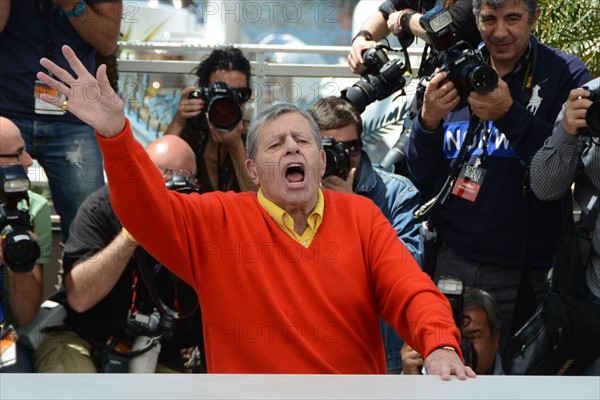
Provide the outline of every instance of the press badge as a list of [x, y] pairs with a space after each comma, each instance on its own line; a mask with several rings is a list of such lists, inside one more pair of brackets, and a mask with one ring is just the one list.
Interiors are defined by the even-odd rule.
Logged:
[[53, 88], [42, 82], [36, 79], [34, 89], [34, 110], [36, 114], [62, 115], [66, 112], [59, 107], [45, 102], [40, 98], [41, 94], [45, 94], [59, 98], [65, 101], [66, 97], [63, 95], [58, 93], [57, 89]]
[[17, 359], [16, 343], [18, 338], [17, 334], [15, 330], [11, 324], [5, 329], [3, 330], [0, 339], [0, 372], [2, 367], [10, 366], [16, 363]]
[[486, 173], [486, 170], [478, 166], [470, 165], [464, 165], [461, 170], [459, 175], [456, 180], [452, 190], [452, 194], [469, 201], [474, 202], [480, 189]]

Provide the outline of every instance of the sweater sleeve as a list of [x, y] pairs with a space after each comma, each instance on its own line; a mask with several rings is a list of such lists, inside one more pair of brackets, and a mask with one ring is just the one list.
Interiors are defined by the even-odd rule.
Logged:
[[193, 260], [200, 260], [201, 245], [189, 246], [201, 238], [202, 215], [213, 215], [215, 226], [224, 212], [217, 207], [203, 207], [200, 195], [192, 194], [180, 194], [167, 189], [162, 176], [138, 141], [134, 138], [128, 121], [122, 133], [112, 138], [105, 138], [97, 134], [98, 141], [104, 157], [106, 171], [110, 187], [110, 199], [115, 212], [123, 225], [141, 245], [145, 249], [155, 258], [192, 286], [197, 287], [199, 262], [194, 265]]
[[426, 357], [435, 349], [445, 346], [453, 346], [460, 354], [460, 333], [453, 320], [451, 308], [447, 299], [437, 288], [429, 276], [422, 271], [413, 257], [407, 256], [408, 252], [404, 245], [396, 239], [393, 228], [377, 208], [373, 206], [372, 217], [372, 229], [369, 242], [368, 254], [376, 300], [379, 313], [399, 334], [410, 345]]

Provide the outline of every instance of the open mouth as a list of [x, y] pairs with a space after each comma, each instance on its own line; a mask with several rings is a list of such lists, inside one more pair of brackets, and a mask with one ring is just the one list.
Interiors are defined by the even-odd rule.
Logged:
[[305, 170], [303, 164], [289, 164], [285, 170], [285, 180], [291, 183], [296, 183], [303, 182], [305, 177]]

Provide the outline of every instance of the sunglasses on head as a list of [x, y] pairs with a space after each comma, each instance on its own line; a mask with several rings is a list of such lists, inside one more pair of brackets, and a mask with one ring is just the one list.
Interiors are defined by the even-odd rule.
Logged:
[[362, 150], [363, 146], [363, 142], [362, 142], [361, 138], [348, 141], [345, 141], [339, 142], [343, 144], [349, 156], [356, 156], [360, 154]]

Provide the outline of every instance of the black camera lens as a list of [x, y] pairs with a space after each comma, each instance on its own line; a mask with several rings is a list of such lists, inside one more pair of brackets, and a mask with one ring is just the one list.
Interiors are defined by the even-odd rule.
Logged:
[[368, 105], [377, 100], [377, 95], [373, 86], [370, 82], [363, 78], [360, 78], [352, 87], [344, 89], [341, 94], [343, 98], [350, 102], [355, 108], [359, 114], [362, 114]]
[[466, 87], [473, 91], [484, 94], [492, 91], [497, 87], [498, 81], [498, 76], [494, 69], [486, 65], [475, 65], [468, 69], [464, 74], [463, 82]]
[[[341, 92], [341, 96], [347, 100], [355, 107], [359, 114], [363, 112], [367, 106], [377, 100], [383, 100], [397, 91], [403, 89], [407, 82], [403, 75], [406, 71], [406, 67], [401, 59], [397, 58], [389, 61], [379, 67], [377, 62], [373, 62], [367, 73], [363, 74], [359, 80], [351, 87], [345, 89]], [[369, 54], [374, 54], [369, 58], [374, 59], [383, 60], [376, 56], [376, 48], [367, 50], [365, 57]]]
[[326, 163], [325, 172], [322, 178], [325, 178], [332, 175], [337, 176], [345, 180], [347, 178], [350, 168], [350, 159], [345, 147], [342, 143], [337, 142], [334, 138], [330, 136], [322, 137], [322, 142], [326, 157]]
[[211, 99], [208, 109], [208, 115], [211, 122], [216, 128], [225, 131], [230, 131], [237, 126], [237, 124], [242, 120], [243, 114], [240, 103], [231, 97], [227, 96], [220, 96], [215, 98]]
[[[587, 129], [589, 136], [600, 137], [600, 99], [598, 99], [589, 107], [586, 113], [586, 117]], [[600, 91], [599, 96], [600, 98]]]
[[26, 230], [19, 227], [12, 228], [9, 224], [2, 231], [1, 235], [4, 239], [4, 244], [2, 249], [4, 258], [7, 265], [13, 272], [20, 273], [30, 272], [35, 264], [40, 255], [40, 250], [38, 244], [29, 234]]

